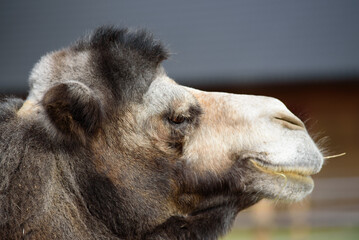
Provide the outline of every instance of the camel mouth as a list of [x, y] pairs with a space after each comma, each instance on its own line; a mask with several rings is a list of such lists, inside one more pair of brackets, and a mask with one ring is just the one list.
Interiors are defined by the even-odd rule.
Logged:
[[308, 168], [295, 166], [275, 165], [259, 159], [252, 159], [250, 160], [253, 166], [262, 172], [269, 174], [282, 176], [285, 178], [289, 178], [298, 181], [303, 181], [305, 182], [312, 181], [311, 175], [317, 173], [313, 170]]
[[314, 181], [311, 176], [311, 175], [315, 173], [315, 169], [309, 168], [305, 168], [302, 166], [298, 167], [294, 165], [289, 166], [275, 165], [259, 159], [250, 159], [249, 163], [255, 172], [255, 179], [254, 190], [260, 192], [262, 197], [264, 198], [277, 200], [282, 202], [291, 201], [297, 201], [301, 200], [309, 194], [311, 193], [314, 187]]

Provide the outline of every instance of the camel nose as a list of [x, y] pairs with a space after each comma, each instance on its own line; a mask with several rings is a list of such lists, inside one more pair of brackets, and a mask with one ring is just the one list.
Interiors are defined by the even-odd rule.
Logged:
[[289, 112], [279, 112], [281, 113], [277, 113], [274, 117], [274, 121], [275, 121], [282, 125], [282, 126], [291, 130], [305, 130], [305, 126], [303, 122], [297, 117], [293, 114]]

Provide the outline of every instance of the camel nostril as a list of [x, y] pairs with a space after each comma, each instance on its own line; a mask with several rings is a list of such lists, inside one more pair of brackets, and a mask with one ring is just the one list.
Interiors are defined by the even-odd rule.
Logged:
[[280, 121], [281, 124], [286, 127], [292, 130], [301, 130], [305, 129], [305, 125], [304, 124], [300, 119], [293, 115], [287, 115], [281, 114], [273, 118], [276, 119], [274, 120]]

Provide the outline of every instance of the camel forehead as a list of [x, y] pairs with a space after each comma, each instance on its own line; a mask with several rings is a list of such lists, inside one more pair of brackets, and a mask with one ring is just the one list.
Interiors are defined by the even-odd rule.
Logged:
[[[172, 101], [178, 101], [184, 103], [191, 103], [200, 102], [201, 106], [208, 108], [213, 108], [220, 112], [227, 112], [227, 116], [231, 114], [238, 118], [238, 113], [242, 114], [245, 112], [249, 114], [265, 114], [276, 110], [281, 111], [288, 111], [284, 104], [277, 99], [269, 97], [240, 94], [236, 94], [221, 92], [207, 92], [177, 84], [174, 80], [170, 78], [161, 70], [149, 87], [147, 92], [144, 94], [143, 99], [145, 103], [165, 104]], [[266, 112], [265, 110], [266, 106], [270, 106]], [[254, 110], [261, 110], [259, 111], [252, 111]]]
[[163, 111], [172, 109], [181, 112], [187, 111], [189, 107], [197, 104], [196, 98], [184, 87], [178, 84], [173, 80], [167, 76], [164, 72], [161, 72], [153, 81], [146, 92], [143, 97], [143, 111], [148, 115], [154, 115], [161, 114]]

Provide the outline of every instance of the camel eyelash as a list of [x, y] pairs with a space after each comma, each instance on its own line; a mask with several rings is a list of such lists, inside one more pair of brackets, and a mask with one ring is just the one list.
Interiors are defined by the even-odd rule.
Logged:
[[188, 121], [189, 119], [186, 117], [182, 115], [176, 115], [178, 116], [173, 116], [168, 118], [168, 120], [171, 124], [178, 125]]
[[193, 117], [187, 112], [181, 113], [177, 113], [173, 110], [172, 110], [165, 114], [164, 119], [172, 125], [175, 126], [181, 126], [187, 123], [191, 123], [193, 121]]
[[165, 118], [171, 122], [179, 124], [185, 122], [193, 122], [201, 116], [203, 112], [201, 107], [198, 105], [190, 105], [187, 110], [177, 112], [173, 109], [168, 110], [166, 114], [165, 112]]

